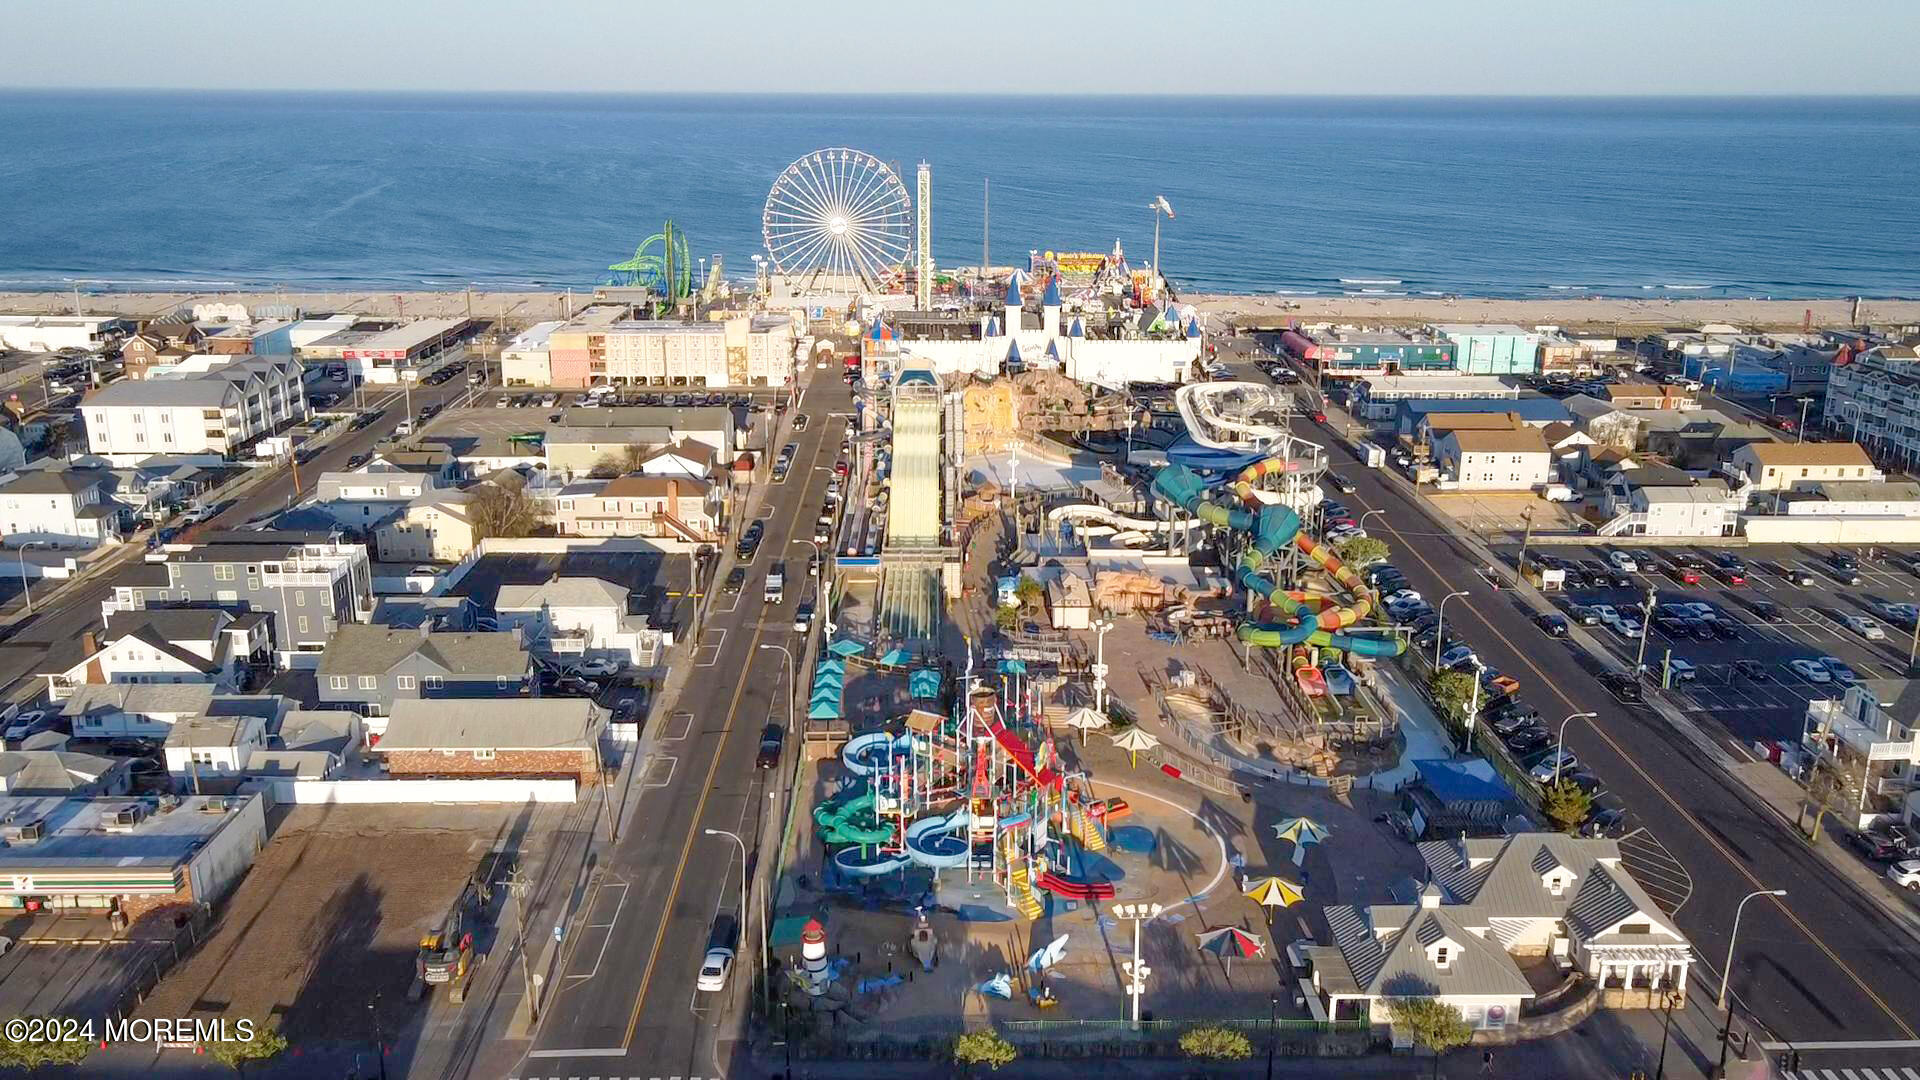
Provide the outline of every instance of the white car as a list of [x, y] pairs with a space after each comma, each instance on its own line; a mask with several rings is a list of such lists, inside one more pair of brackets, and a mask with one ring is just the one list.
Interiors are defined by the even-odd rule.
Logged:
[[1920, 860], [1902, 860], [1891, 865], [1886, 872], [1888, 879], [1894, 883], [1912, 890], [1920, 890]]
[[1796, 674], [1807, 681], [1817, 684], [1826, 684], [1832, 682], [1832, 676], [1823, 666], [1815, 661], [1807, 659], [1796, 659], [1789, 662], [1787, 666]]
[[504, 409], [510, 407], [512, 400], [509, 396], [499, 396], [493, 406], [497, 409]]
[[734, 959], [734, 950], [723, 947], [715, 947], [708, 950], [704, 958], [697, 978], [696, 989], [702, 992], [717, 992], [723, 989], [730, 974]]
[[1619, 613], [1612, 605], [1603, 603], [1588, 605], [1588, 609], [1596, 615], [1602, 623], [1611, 626], [1617, 622], [1620, 617]]
[[1850, 615], [1843, 617], [1843, 622], [1847, 627], [1868, 640], [1884, 640], [1886, 636], [1883, 628], [1873, 620], [1864, 616]]
[[614, 676], [620, 671], [622, 666], [619, 662], [609, 659], [596, 659], [583, 662], [571, 668], [569, 673], [586, 678], [600, 679]]
[[1412, 589], [1400, 589], [1382, 598], [1387, 605], [1422, 600], [1422, 594]]
[[1532, 779], [1541, 784], [1552, 783], [1557, 769], [1562, 776], [1578, 766], [1578, 759], [1570, 752], [1562, 749], [1551, 752], [1531, 769], [1529, 774]]
[[1611, 551], [1606, 557], [1608, 562], [1617, 569], [1626, 573], [1633, 573], [1638, 571], [1639, 567], [1637, 561], [1624, 551]]
[[1624, 638], [1630, 640], [1637, 640], [1643, 632], [1643, 626], [1640, 620], [1631, 616], [1620, 615], [1609, 625], [1614, 631]]

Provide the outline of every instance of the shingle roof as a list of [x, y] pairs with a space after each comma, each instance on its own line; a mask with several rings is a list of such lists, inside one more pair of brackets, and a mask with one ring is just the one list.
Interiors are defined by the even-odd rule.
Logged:
[[146, 379], [142, 380], [119, 380], [96, 391], [85, 399], [83, 407], [106, 406], [157, 406], [216, 407], [225, 403], [230, 396], [238, 396], [239, 392], [228, 380], [192, 379], [164, 380]]
[[5, 777], [5, 792], [10, 795], [69, 792], [95, 782], [119, 765], [118, 760], [78, 752], [61, 750], [23, 750], [0, 753], [0, 776]]
[[538, 698], [530, 699], [403, 699], [395, 702], [379, 747], [382, 751], [407, 750], [476, 749], [505, 750], [583, 749], [591, 745], [602, 722], [598, 710], [590, 700], [574, 698]]
[[0, 486], [0, 491], [9, 494], [78, 494], [99, 486], [110, 474], [100, 470], [49, 468], [22, 471], [12, 480]]
[[531, 660], [513, 632], [423, 632], [418, 629], [398, 629], [381, 626], [350, 624], [337, 628], [322, 655], [317, 673], [323, 675], [385, 674], [416, 653], [452, 674], [487, 676], [524, 676]]
[[1854, 443], [1785, 442], [1749, 443], [1746, 449], [1759, 464], [1771, 466], [1872, 466], [1872, 461], [1863, 449]]
[[[1370, 910], [1369, 942], [1359, 940], [1350, 925], [1341, 949], [1358, 983], [1370, 995], [1389, 997], [1464, 995], [1494, 995], [1535, 996], [1531, 986], [1503, 947], [1468, 930], [1455, 910], [1447, 908], [1377, 906]], [[1438, 967], [1428, 949], [1444, 940], [1452, 943], [1446, 968]], [[1390, 929], [1382, 939], [1374, 935], [1373, 930]], [[1329, 926], [1333, 926], [1333, 909], [1329, 909]]]
[[1453, 440], [1462, 452], [1527, 452], [1544, 453], [1547, 449], [1545, 441], [1538, 430], [1529, 425], [1517, 428], [1498, 430], [1458, 430], [1447, 433], [1446, 438]]
[[[1565, 918], [1575, 935], [1586, 940], [1635, 912], [1645, 915], [1650, 923], [1680, 938], [1679, 931], [1620, 863], [1620, 850], [1615, 840], [1578, 838], [1555, 833], [1527, 833], [1514, 836], [1425, 842], [1417, 846], [1434, 880], [1448, 893], [1449, 907], [1464, 924], [1481, 925], [1500, 918]], [[1542, 883], [1542, 878], [1558, 867], [1570, 873], [1573, 887], [1556, 896]]]
[[557, 576], [541, 584], [530, 585], [502, 584], [493, 605], [497, 612], [537, 610], [543, 606], [555, 608], [598, 607], [612, 607], [618, 614], [626, 611], [628, 591], [620, 586], [601, 578], [589, 576]]
[[133, 714], [205, 714], [216, 691], [209, 683], [184, 684], [86, 684], [75, 687], [71, 695], [61, 703], [63, 716], [77, 717], [93, 711], [117, 710]]

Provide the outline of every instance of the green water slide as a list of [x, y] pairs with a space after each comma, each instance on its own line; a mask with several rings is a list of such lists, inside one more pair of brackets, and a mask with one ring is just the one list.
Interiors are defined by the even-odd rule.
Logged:
[[821, 839], [830, 844], [858, 844], [869, 845], [883, 843], [896, 837], [894, 827], [879, 821], [876, 811], [874, 794], [870, 788], [862, 786], [856, 793], [842, 801], [826, 804], [816, 808], [814, 815], [818, 833]]

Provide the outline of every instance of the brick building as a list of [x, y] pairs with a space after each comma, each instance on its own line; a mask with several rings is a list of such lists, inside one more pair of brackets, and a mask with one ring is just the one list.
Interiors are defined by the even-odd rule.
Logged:
[[572, 698], [537, 698], [516, 700], [398, 700], [375, 747], [385, 758], [389, 775], [398, 778], [460, 777], [571, 778], [583, 784], [596, 783], [601, 769], [598, 740], [606, 719], [591, 700]]

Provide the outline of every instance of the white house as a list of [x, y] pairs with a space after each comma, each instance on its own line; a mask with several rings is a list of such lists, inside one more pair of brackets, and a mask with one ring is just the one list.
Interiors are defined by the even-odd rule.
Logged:
[[180, 684], [78, 684], [60, 704], [61, 714], [71, 722], [73, 737], [82, 739], [141, 738], [163, 739], [180, 721], [208, 713], [216, 689], [209, 683]]
[[1707, 480], [1689, 487], [1637, 486], [1629, 488], [1627, 502], [1630, 513], [1639, 517], [1629, 532], [1638, 535], [1669, 537], [1721, 537], [1734, 535], [1738, 521], [1738, 515], [1744, 505], [1744, 497], [1731, 493], [1723, 481]]
[[639, 473], [650, 476], [667, 476], [707, 480], [714, 476], [715, 452], [705, 444], [684, 440], [676, 444], [657, 449], [640, 461]]
[[1457, 490], [1528, 490], [1551, 481], [1553, 456], [1539, 430], [1529, 425], [1505, 430], [1461, 430], [1444, 432], [1434, 445], [1434, 458], [1441, 472], [1442, 486]]
[[115, 464], [131, 464], [155, 455], [183, 456], [215, 462], [234, 458], [255, 441], [308, 417], [300, 366], [292, 360], [239, 356], [212, 358], [223, 361], [205, 371], [175, 376], [119, 380], [89, 395], [81, 406], [91, 453], [107, 458]]
[[501, 585], [494, 604], [498, 629], [518, 628], [533, 650], [564, 662], [606, 658], [633, 665], [649, 664], [660, 648], [671, 644], [660, 631], [647, 628], [644, 617], [628, 614], [628, 590], [603, 579], [585, 576], [558, 576], [538, 585]]
[[381, 559], [392, 562], [456, 562], [468, 555], [479, 541], [479, 535], [468, 509], [473, 496], [469, 491], [434, 489], [425, 492], [407, 503], [401, 512], [377, 527], [374, 533], [375, 545]]
[[89, 548], [120, 540], [124, 508], [105, 494], [107, 485], [115, 479], [103, 470], [48, 468], [15, 473], [0, 482], [0, 542], [12, 547], [30, 543], [57, 548]]
[[388, 465], [356, 472], [324, 472], [319, 478], [308, 506], [324, 513], [339, 525], [369, 530], [392, 515], [404, 511], [410, 503], [436, 490], [436, 480], [433, 474], [409, 471]]
[[235, 715], [210, 715], [188, 718], [174, 725], [165, 740], [163, 748], [167, 770], [177, 783], [189, 791], [200, 793], [204, 781], [240, 776], [247, 771], [251, 754], [265, 747], [267, 740], [267, 721], [261, 716], [243, 713]]
[[139, 609], [107, 616], [104, 632], [97, 639], [91, 634], [82, 635], [82, 659], [68, 667], [43, 673], [48, 682], [50, 699], [60, 702], [82, 685], [128, 683], [202, 683], [224, 690], [237, 689], [243, 682], [249, 658], [270, 648], [269, 619], [263, 612], [236, 614], [221, 608]]
[[1807, 490], [1820, 483], [1834, 481], [1878, 481], [1886, 478], [1862, 448], [1854, 443], [1780, 442], [1754, 442], [1735, 448], [1727, 463], [1729, 469], [1747, 477], [1754, 490], [1768, 491], [1789, 490]]
[[1326, 913], [1332, 945], [1308, 949], [1312, 986], [1331, 1019], [1388, 1019], [1372, 1005], [1397, 998], [1432, 997], [1455, 1005], [1476, 1030], [1498, 1030], [1514, 1022], [1535, 993], [1516, 960], [1535, 959], [1582, 972], [1595, 981], [1604, 1006], [1658, 1008], [1668, 991], [1684, 998], [1692, 955], [1689, 942], [1623, 867], [1617, 842], [1551, 833], [1524, 833], [1506, 837], [1433, 841], [1418, 845], [1430, 878], [1413, 905], [1329, 906]]

